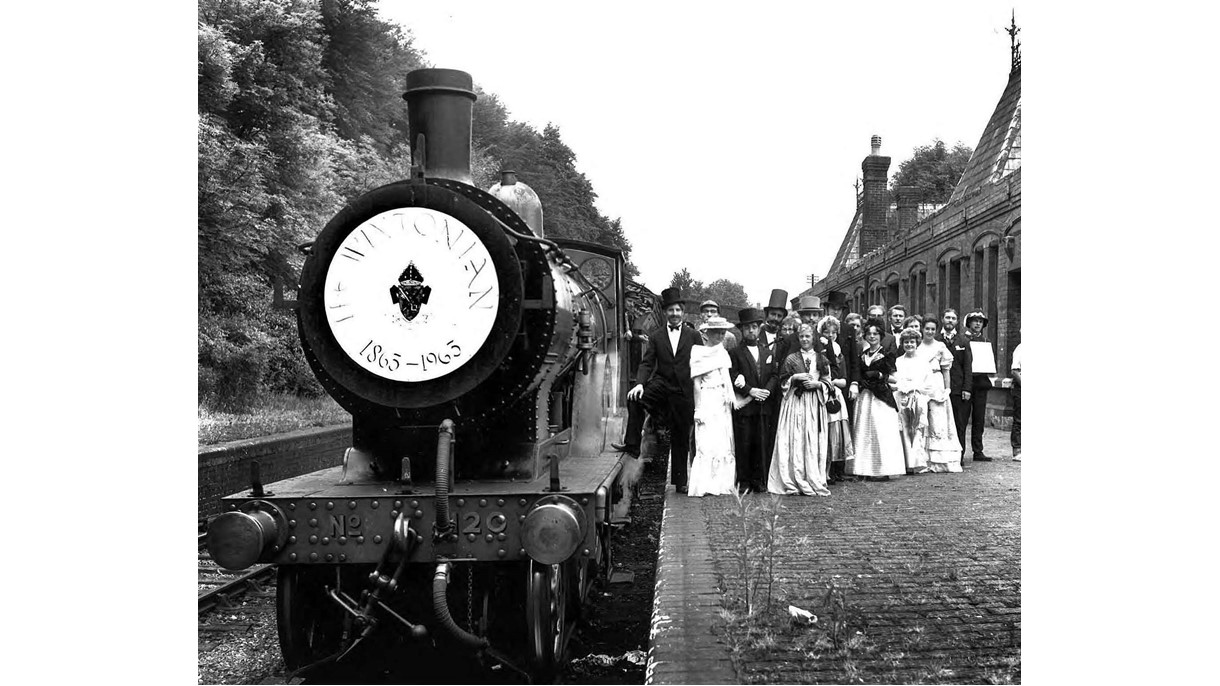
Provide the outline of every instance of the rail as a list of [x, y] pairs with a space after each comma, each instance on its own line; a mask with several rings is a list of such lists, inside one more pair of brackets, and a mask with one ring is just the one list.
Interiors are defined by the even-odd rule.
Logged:
[[216, 609], [229, 609], [234, 607], [234, 601], [242, 595], [249, 594], [266, 596], [273, 594], [261, 582], [271, 576], [274, 566], [269, 564], [259, 564], [243, 572], [226, 570], [214, 564], [206, 549], [207, 534], [202, 532], [199, 536], [199, 614], [202, 615]]

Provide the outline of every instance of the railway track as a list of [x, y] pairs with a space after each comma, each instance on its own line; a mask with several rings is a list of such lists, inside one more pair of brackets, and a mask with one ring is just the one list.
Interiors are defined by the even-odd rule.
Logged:
[[223, 569], [214, 563], [206, 549], [206, 532], [198, 535], [198, 584], [199, 612], [201, 616], [216, 609], [225, 610], [239, 609], [233, 604], [237, 598], [244, 595], [255, 597], [274, 597], [273, 565], [259, 564], [242, 572], [235, 572]]

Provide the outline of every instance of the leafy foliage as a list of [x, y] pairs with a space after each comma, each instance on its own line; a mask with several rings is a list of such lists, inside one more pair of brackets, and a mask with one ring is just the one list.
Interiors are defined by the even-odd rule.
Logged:
[[741, 284], [722, 278], [705, 285], [701, 280], [694, 279], [687, 268], [683, 268], [672, 275], [669, 288], [679, 288], [684, 298], [698, 302], [710, 299], [714, 300], [719, 306], [722, 314], [749, 307], [750, 303], [747, 293]]
[[[271, 307], [272, 284], [294, 282], [303, 260], [296, 247], [312, 238], [345, 203], [368, 190], [409, 176], [410, 155], [406, 105], [401, 98], [408, 71], [429, 66], [409, 31], [378, 19], [375, 0], [200, 0], [198, 4], [198, 217], [199, 395], [202, 404], [219, 410], [248, 411], [268, 392], [315, 396], [322, 392], [300, 353], [294, 315]], [[480, 90], [474, 113], [473, 173], [478, 187], [489, 188], [501, 168], [513, 168], [543, 199], [547, 234], [630, 248], [619, 220], [606, 218], [595, 209], [592, 182], [575, 168], [576, 154], [561, 140], [558, 127], [548, 125], [542, 133], [511, 119], [497, 96]]]
[[919, 202], [932, 203], [943, 203], [947, 202], [963, 173], [973, 151], [970, 147], [958, 141], [950, 151], [943, 141], [937, 138], [931, 144], [917, 147], [913, 150], [912, 157], [902, 162], [891, 179], [890, 188], [891, 194], [895, 193], [898, 186], [907, 185], [916, 187], [919, 191]]

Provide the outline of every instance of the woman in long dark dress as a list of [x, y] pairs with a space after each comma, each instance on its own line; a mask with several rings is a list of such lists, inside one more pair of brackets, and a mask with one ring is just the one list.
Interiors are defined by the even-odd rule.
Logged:
[[898, 413], [891, 386], [892, 376], [896, 370], [894, 358], [882, 349], [880, 343], [884, 330], [881, 321], [871, 319], [864, 325], [863, 336], [866, 348], [860, 355], [861, 380], [859, 394], [856, 399], [853, 438], [855, 453], [851, 473], [882, 481], [893, 475], [902, 475], [906, 473], [905, 457], [902, 446]]

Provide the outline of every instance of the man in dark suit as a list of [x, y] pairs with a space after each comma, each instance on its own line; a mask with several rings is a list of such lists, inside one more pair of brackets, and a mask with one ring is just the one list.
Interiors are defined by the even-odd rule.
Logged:
[[954, 309], [948, 308], [942, 312], [942, 329], [935, 338], [944, 343], [953, 356], [953, 364], [950, 370], [950, 399], [960, 444], [965, 452], [965, 431], [970, 412], [970, 405], [972, 385], [972, 357], [968, 338], [957, 329], [958, 315]]
[[899, 337], [903, 329], [903, 322], [907, 316], [904, 305], [898, 304], [889, 308], [888, 313], [888, 333], [896, 339]]
[[745, 341], [729, 353], [730, 361], [730, 377], [737, 394], [749, 398], [749, 403], [733, 414], [733, 426], [738, 489], [750, 488], [756, 492], [765, 492], [775, 432], [775, 418], [778, 408], [778, 373], [772, 351], [760, 342], [759, 335], [765, 316], [762, 310], [750, 308], [739, 311], [739, 324]]
[[788, 300], [787, 291], [780, 289], [773, 289], [767, 306], [763, 310], [765, 319], [758, 337], [760, 344], [768, 347], [773, 357], [776, 353], [776, 341], [781, 338], [780, 330], [783, 321], [787, 316], [788, 312], [787, 308]]
[[[992, 458], [984, 454], [983, 435], [985, 424], [985, 415], [988, 392], [992, 386], [989, 373], [972, 373], [970, 377], [969, 418], [971, 425], [971, 439], [972, 461], [992, 461]], [[982, 329], [988, 324], [988, 319], [980, 309], [969, 313], [965, 318], [966, 330], [963, 334], [970, 343], [985, 343], [991, 345]], [[991, 356], [994, 360], [994, 348]]]
[[[628, 393], [628, 401], [640, 401], [652, 415], [664, 414], [668, 417], [671, 451], [670, 466], [671, 480], [680, 494], [687, 491], [687, 462], [690, 452], [690, 436], [694, 418], [694, 388], [690, 370], [691, 347], [703, 344], [700, 334], [694, 329], [683, 325], [684, 315], [682, 295], [677, 287], [662, 291], [662, 304], [666, 317], [666, 325], [651, 333], [636, 377], [637, 383]], [[630, 440], [638, 441], [642, 423], [642, 418], [633, 423], [629, 420], [627, 431]]]

